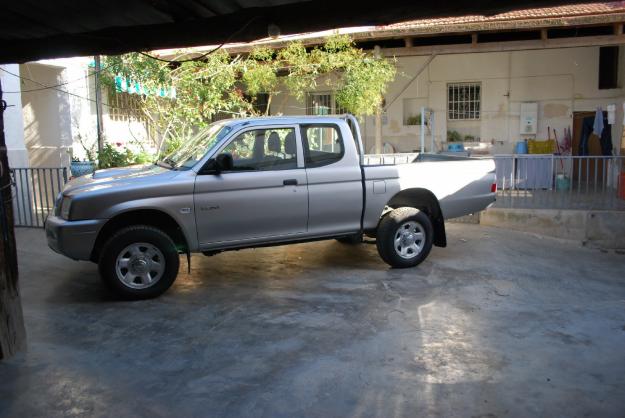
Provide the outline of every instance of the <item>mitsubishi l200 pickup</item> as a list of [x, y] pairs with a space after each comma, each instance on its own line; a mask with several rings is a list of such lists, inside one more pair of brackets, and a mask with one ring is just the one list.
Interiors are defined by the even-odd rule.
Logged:
[[191, 138], [178, 150], [154, 165], [103, 170], [69, 181], [56, 200], [55, 209], [45, 222], [48, 244], [53, 250], [73, 259], [97, 262], [102, 280], [121, 297], [131, 299], [152, 298], [163, 293], [172, 285], [179, 271], [180, 255], [199, 252], [210, 255], [229, 250], [329, 239], [358, 243], [365, 236], [374, 238], [380, 257], [393, 268], [415, 267], [429, 255], [432, 245], [446, 247], [445, 220], [477, 212], [494, 203], [496, 190], [493, 160], [428, 154], [406, 154], [398, 156], [365, 155], [357, 119], [351, 115], [314, 117], [294, 116], [223, 120], [214, 123]]

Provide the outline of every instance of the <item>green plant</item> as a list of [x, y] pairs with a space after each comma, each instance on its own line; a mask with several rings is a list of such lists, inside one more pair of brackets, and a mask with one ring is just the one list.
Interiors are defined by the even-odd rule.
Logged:
[[176, 151], [184, 144], [184, 140], [182, 138], [178, 137], [170, 137], [172, 138], [168, 138], [163, 148], [160, 153], [160, 156], [165, 156], [170, 154]]
[[464, 141], [467, 142], [471, 142], [475, 141], [475, 137], [472, 135], [465, 135], [464, 137]]
[[[210, 124], [216, 115], [224, 113], [236, 116], [256, 113], [253, 104], [254, 96], [260, 93], [268, 94], [268, 104], [282, 87], [300, 100], [322, 82], [336, 92], [337, 105], [349, 112], [358, 115], [372, 115], [379, 108], [388, 84], [395, 77], [395, 61], [377, 57], [356, 47], [349, 36], [337, 35], [327, 39], [324, 45], [309, 49], [299, 42], [290, 43], [285, 48], [276, 51], [266, 48], [254, 48], [247, 57], [231, 56], [222, 49], [206, 56], [202, 60], [173, 63], [162, 62], [139, 53], [132, 53], [106, 57], [103, 65], [111, 70], [103, 73], [102, 82], [113, 90], [116, 86], [115, 76], [139, 83], [144, 94], [137, 94], [139, 110], [148, 121], [158, 137], [157, 148], [161, 154], [164, 148], [172, 149], [196, 130]], [[175, 93], [175, 97], [162, 97], [154, 93], [164, 88]]]
[[420, 115], [409, 116], [406, 121], [406, 125], [421, 125], [421, 115], [419, 114]]
[[114, 148], [111, 144], [105, 143], [101, 151], [98, 155], [99, 168], [103, 169], [108, 168], [117, 167], [126, 165], [125, 153], [122, 153]]
[[448, 130], [447, 133], [447, 141], [450, 142], [460, 142], [462, 141], [462, 137], [460, 133], [458, 131], [452, 130]]
[[126, 147], [118, 149], [109, 143], [105, 143], [102, 150], [98, 155], [99, 168], [101, 169], [117, 167], [122, 167], [137, 164], [144, 164], [152, 161], [154, 157], [145, 151], [141, 151], [136, 153]]
[[[86, 145], [85, 141], [80, 133], [78, 133], [75, 138], [75, 142], [79, 143], [85, 153], [86, 159], [85, 161], [95, 161], [96, 154], [95, 143], [90, 147]], [[71, 161], [76, 162], [80, 161], [80, 159], [72, 153], [71, 156]]]
[[144, 164], [151, 163], [155, 160], [154, 159], [153, 155], [152, 155], [146, 151], [140, 151], [139, 153], [135, 153], [134, 156], [134, 164]]

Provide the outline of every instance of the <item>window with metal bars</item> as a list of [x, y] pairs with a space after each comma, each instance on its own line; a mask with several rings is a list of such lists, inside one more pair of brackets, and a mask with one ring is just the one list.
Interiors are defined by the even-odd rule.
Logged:
[[448, 120], [476, 120], [480, 119], [481, 100], [481, 83], [450, 83], [447, 85], [448, 95], [447, 101], [448, 105]]
[[109, 118], [114, 121], [133, 121], [146, 122], [147, 120], [140, 110], [140, 97], [124, 92], [109, 91], [108, 102], [108, 106]]
[[334, 94], [330, 92], [326, 92], [322, 93], [308, 93], [306, 99], [306, 115], [317, 115], [340, 114], [347, 113], [345, 109], [341, 108], [336, 102]]

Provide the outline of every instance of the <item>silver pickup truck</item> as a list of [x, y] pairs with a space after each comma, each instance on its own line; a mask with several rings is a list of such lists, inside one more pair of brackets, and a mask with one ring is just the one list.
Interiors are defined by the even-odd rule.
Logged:
[[155, 297], [168, 290], [179, 271], [179, 255], [197, 252], [213, 255], [222, 251], [334, 238], [347, 243], [359, 243], [364, 235], [375, 238], [380, 257], [391, 266], [400, 268], [416, 266], [426, 258], [433, 246], [446, 246], [444, 220], [480, 211], [495, 201], [495, 166], [492, 160], [411, 154], [388, 156], [365, 156], [357, 120], [351, 115], [331, 117], [275, 117], [224, 120], [214, 123], [186, 142], [184, 146], [162, 161], [150, 166], [103, 170], [71, 180], [57, 198], [54, 214], [48, 217], [45, 225], [48, 244], [52, 249], [73, 259], [97, 262], [104, 282], [121, 297], [135, 299]]

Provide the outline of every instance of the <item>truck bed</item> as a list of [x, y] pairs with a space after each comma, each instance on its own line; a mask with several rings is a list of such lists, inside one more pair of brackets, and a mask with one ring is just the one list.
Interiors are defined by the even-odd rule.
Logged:
[[415, 161], [419, 155], [419, 153], [395, 153], [393, 154], [365, 154], [363, 158], [363, 166], [389, 165], [406, 164], [411, 163]]
[[[363, 160], [365, 180], [369, 185], [384, 180], [384, 188], [387, 193], [396, 193], [402, 190], [413, 188], [421, 188], [431, 191], [439, 201], [445, 219], [459, 217], [483, 210], [495, 200], [495, 194], [491, 187], [495, 182], [495, 165], [493, 160], [489, 158], [481, 158], [435, 154], [404, 153], [402, 154], [390, 154], [364, 155]], [[375, 193], [367, 196], [371, 203], [376, 202], [378, 197]]]
[[410, 153], [377, 154], [366, 154], [363, 158], [363, 166], [390, 165], [407, 164], [415, 162], [427, 162], [450, 161], [456, 161], [478, 159], [486, 159], [483, 157], [470, 157], [463, 155], [437, 154], [429, 153], [421, 153], [414, 152]]

